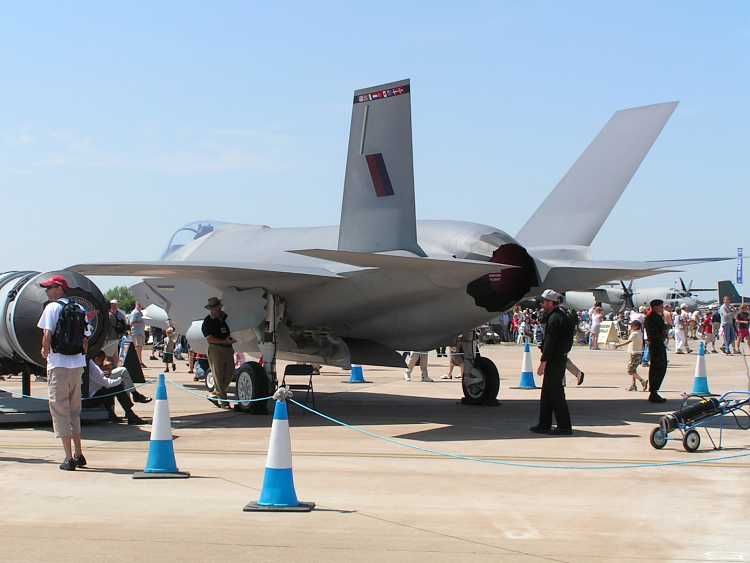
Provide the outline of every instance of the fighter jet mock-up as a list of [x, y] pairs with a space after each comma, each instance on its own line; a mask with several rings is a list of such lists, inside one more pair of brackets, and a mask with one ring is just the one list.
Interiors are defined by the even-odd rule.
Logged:
[[[462, 221], [416, 221], [412, 147], [410, 81], [404, 80], [354, 92], [340, 226], [277, 229], [266, 226], [202, 221], [179, 229], [160, 261], [73, 265], [72, 270], [89, 275], [139, 276], [147, 279], [133, 288], [139, 301], [162, 306], [198, 352], [206, 345], [199, 330], [208, 296], [220, 296], [237, 342], [235, 350], [264, 356], [266, 373], [254, 361], [237, 371], [236, 386], [240, 401], [265, 395], [276, 385], [275, 358], [350, 368], [351, 363], [398, 367], [405, 365], [397, 350], [425, 351], [453, 342], [457, 334], [471, 335], [473, 330], [526, 296], [538, 295], [545, 286], [565, 291], [592, 288], [611, 280], [640, 278], [708, 259], [653, 261], [591, 261], [591, 243], [678, 103], [674, 102], [617, 111], [515, 238], [495, 227]], [[488, 358], [474, 357], [470, 338], [465, 338], [464, 401], [477, 404], [494, 403], [500, 387], [497, 369]]]

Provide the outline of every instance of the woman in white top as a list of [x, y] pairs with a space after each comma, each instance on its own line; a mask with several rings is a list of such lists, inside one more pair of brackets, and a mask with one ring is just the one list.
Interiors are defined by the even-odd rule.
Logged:
[[591, 350], [598, 350], [598, 339], [600, 327], [604, 315], [602, 309], [599, 307], [594, 307], [591, 317], [590, 338], [589, 345]]

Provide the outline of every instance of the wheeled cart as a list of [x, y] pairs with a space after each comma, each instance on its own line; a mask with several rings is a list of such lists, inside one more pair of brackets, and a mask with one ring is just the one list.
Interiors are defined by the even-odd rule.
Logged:
[[[750, 391], [731, 391], [718, 398], [706, 398], [694, 395], [690, 395], [685, 398], [679, 410], [661, 418], [659, 426], [653, 429], [650, 435], [650, 444], [657, 449], [661, 449], [665, 447], [668, 441], [682, 441], [684, 449], [689, 452], [695, 452], [700, 447], [701, 437], [699, 431], [701, 427], [712, 443], [714, 449], [722, 449], [723, 432], [728, 415], [732, 416], [733, 422], [736, 427], [743, 430], [750, 430]], [[709, 426], [713, 427], [717, 420], [719, 429], [718, 446], [709, 431]], [[679, 431], [681, 438], [671, 438], [669, 435], [674, 431]], [[747, 418], [743, 423], [742, 417]]]

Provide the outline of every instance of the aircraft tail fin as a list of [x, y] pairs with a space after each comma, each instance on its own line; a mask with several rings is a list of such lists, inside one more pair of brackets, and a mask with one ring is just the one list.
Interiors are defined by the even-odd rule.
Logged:
[[663, 128], [677, 106], [677, 102], [669, 102], [617, 111], [518, 233], [517, 239], [527, 247], [542, 246], [575, 246], [586, 247], [590, 245]]
[[425, 256], [417, 242], [415, 207], [411, 119], [410, 80], [401, 81], [358, 90], [354, 94], [347, 158], [338, 246], [339, 250], [362, 252], [380, 252], [403, 250]]
[[722, 303], [725, 296], [730, 297], [731, 303], [740, 303], [743, 301], [742, 297], [738, 292], [734, 284], [729, 280], [722, 280], [718, 282], [718, 291], [719, 303]]

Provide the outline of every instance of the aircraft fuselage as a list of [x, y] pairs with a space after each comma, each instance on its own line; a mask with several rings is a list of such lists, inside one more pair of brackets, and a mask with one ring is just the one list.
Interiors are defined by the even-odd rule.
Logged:
[[[294, 254], [288, 251], [314, 248], [337, 249], [339, 226], [299, 228], [273, 228], [252, 225], [224, 224], [171, 252], [165, 259], [172, 261], [246, 263], [267, 263], [324, 268], [347, 278], [313, 286], [285, 294], [289, 321], [295, 326], [312, 330], [326, 330], [338, 336], [374, 340], [396, 349], [428, 349], [448, 342], [457, 335], [457, 327], [467, 331], [495, 317], [497, 313], [478, 306], [464, 287], [444, 287], [418, 272], [367, 269]], [[418, 221], [417, 226], [419, 244], [429, 257], [450, 257], [489, 261], [497, 249], [496, 240], [517, 245], [512, 237], [492, 226], [456, 221]], [[170, 315], [180, 324], [200, 318], [205, 313], [201, 308], [206, 296], [195, 294], [193, 301], [196, 306], [183, 306], [178, 310], [170, 310]], [[201, 292], [192, 282], [190, 293], [205, 293], [222, 289], [208, 286]], [[493, 243], [484, 242], [481, 237], [493, 234]], [[242, 315], [242, 311], [227, 311], [230, 316]], [[179, 282], [173, 292], [181, 291]]]

